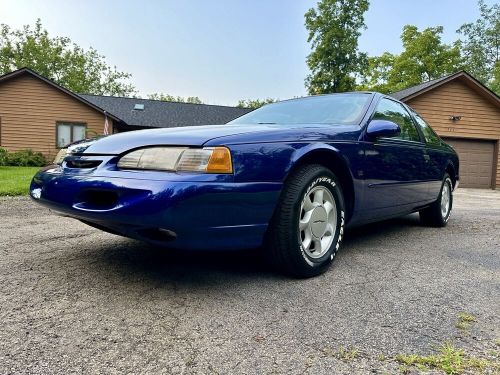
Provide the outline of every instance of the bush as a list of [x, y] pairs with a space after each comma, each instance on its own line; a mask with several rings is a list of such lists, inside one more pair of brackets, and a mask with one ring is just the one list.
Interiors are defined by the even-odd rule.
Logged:
[[8, 152], [6, 149], [0, 147], [0, 166], [4, 166], [6, 162], [6, 159]]
[[5, 166], [26, 166], [39, 167], [47, 165], [47, 161], [41, 153], [30, 150], [23, 150], [15, 152], [10, 152], [0, 147], [0, 165]]

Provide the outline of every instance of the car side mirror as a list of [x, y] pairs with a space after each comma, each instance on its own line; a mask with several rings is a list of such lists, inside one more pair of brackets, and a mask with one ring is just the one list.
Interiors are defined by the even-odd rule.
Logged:
[[401, 128], [395, 123], [391, 121], [387, 120], [374, 119], [368, 124], [367, 131], [367, 135], [372, 138], [387, 137], [393, 137], [399, 135], [401, 132]]

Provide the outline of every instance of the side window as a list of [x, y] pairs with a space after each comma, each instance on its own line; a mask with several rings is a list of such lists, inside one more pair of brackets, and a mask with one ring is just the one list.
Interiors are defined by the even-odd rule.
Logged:
[[375, 111], [373, 118], [374, 119], [388, 120], [393, 122], [400, 126], [401, 130], [401, 134], [397, 137], [393, 138], [415, 141], [420, 141], [419, 135], [410, 115], [402, 105], [394, 101], [383, 98], [379, 103]]
[[415, 119], [423, 134], [426, 141], [426, 143], [433, 144], [439, 144], [441, 143], [439, 138], [433, 130], [429, 125], [429, 124], [424, 121], [417, 113], [413, 111], [413, 114]]

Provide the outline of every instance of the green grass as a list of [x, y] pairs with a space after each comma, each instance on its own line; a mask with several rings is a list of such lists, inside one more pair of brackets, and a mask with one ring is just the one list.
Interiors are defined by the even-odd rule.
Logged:
[[400, 371], [403, 373], [408, 373], [411, 366], [423, 371], [434, 369], [440, 370], [449, 375], [467, 373], [495, 373], [500, 370], [500, 362], [468, 356], [463, 350], [455, 348], [452, 343], [448, 342], [441, 347], [435, 355], [422, 356], [414, 354], [408, 355], [396, 355], [395, 360], [400, 363]]
[[341, 347], [337, 351], [331, 347], [326, 347], [321, 351], [327, 356], [336, 357], [344, 361], [350, 361], [354, 360], [358, 358], [359, 354], [358, 350], [354, 348], [348, 349], [343, 346], [339, 346]]
[[347, 349], [342, 346], [340, 346], [338, 354], [340, 359], [347, 361], [353, 360], [357, 358], [359, 353], [357, 349]]
[[464, 312], [463, 312], [458, 315], [458, 319], [456, 325], [456, 327], [462, 330], [466, 330], [470, 327], [471, 323], [473, 323], [477, 322], [477, 321], [476, 317], [471, 314]]
[[24, 195], [28, 194], [29, 187], [31, 179], [34, 175], [39, 169], [38, 167], [20, 167], [0, 166], [0, 196], [15, 196]]

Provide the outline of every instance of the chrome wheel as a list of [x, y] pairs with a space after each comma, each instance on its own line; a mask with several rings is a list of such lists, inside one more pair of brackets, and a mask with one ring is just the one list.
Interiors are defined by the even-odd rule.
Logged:
[[449, 212], [450, 207], [451, 195], [451, 190], [448, 181], [445, 181], [445, 182], [442, 189], [441, 198], [441, 213], [443, 218], [446, 218]]
[[302, 247], [305, 253], [311, 258], [317, 259], [322, 257], [330, 249], [336, 232], [337, 220], [337, 209], [335, 201], [330, 191], [326, 188], [322, 186], [316, 186], [305, 195], [301, 204], [299, 226], [299, 234]]

